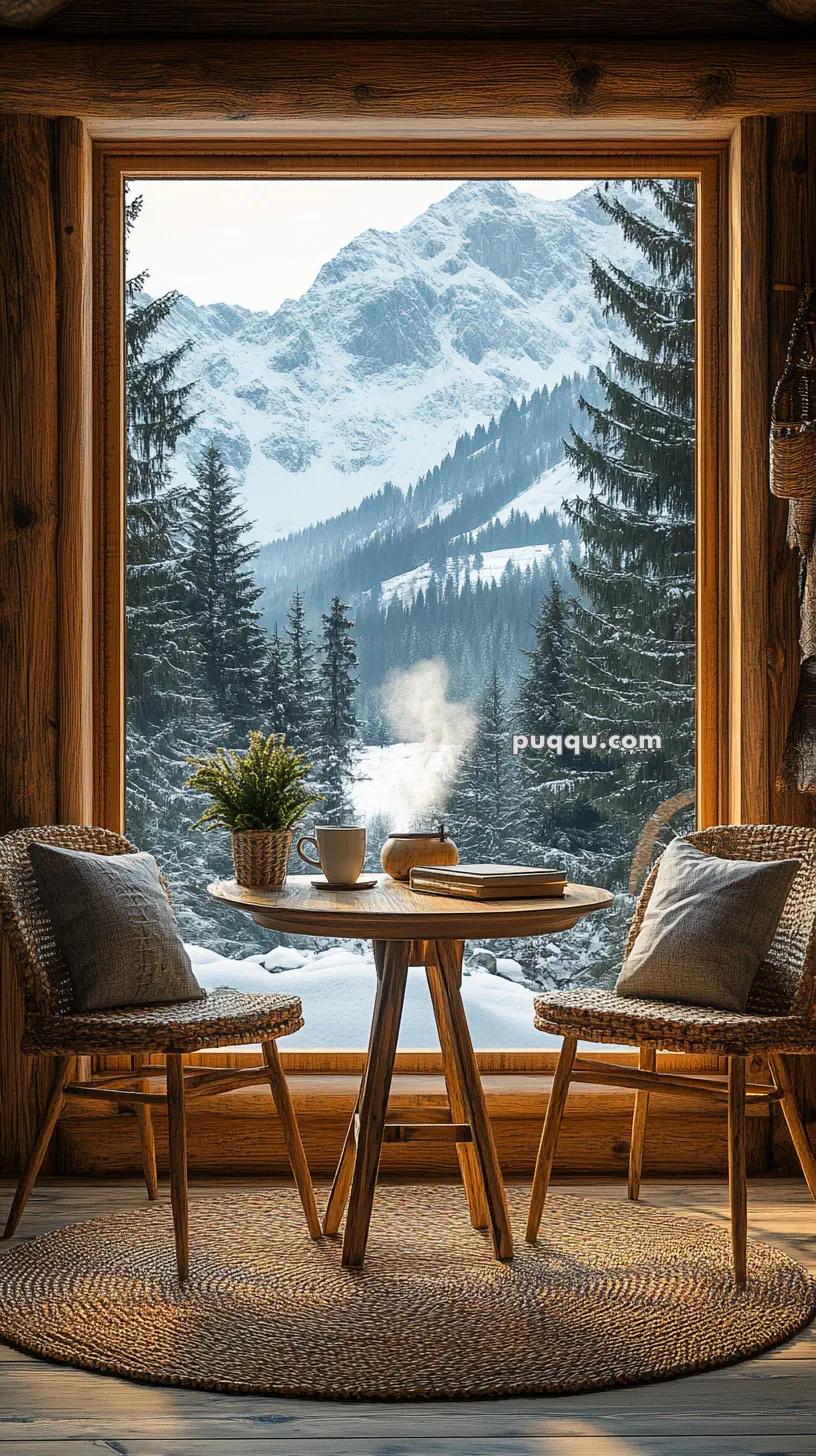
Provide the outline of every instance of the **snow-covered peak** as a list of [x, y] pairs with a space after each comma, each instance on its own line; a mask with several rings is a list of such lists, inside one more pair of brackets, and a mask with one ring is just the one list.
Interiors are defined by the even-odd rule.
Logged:
[[507, 181], [467, 181], [398, 231], [367, 230], [327, 261], [303, 297], [286, 300], [273, 315], [220, 304], [199, 307], [184, 297], [155, 340], [156, 348], [192, 341], [182, 367], [184, 378], [196, 381], [191, 401], [201, 418], [180, 448], [189, 465], [212, 439], [244, 482], [249, 512], [263, 541], [336, 514], [390, 480], [404, 489], [441, 460], [462, 433], [498, 414], [511, 399], [608, 361], [610, 338], [625, 339], [618, 324], [605, 320], [589, 279], [590, 258], [604, 258], [638, 272], [643, 262], [599, 207], [591, 187], [565, 200], [545, 201]]

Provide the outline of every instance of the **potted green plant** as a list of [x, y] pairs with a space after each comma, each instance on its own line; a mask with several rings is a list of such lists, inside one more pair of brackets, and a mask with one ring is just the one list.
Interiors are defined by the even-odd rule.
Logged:
[[209, 830], [226, 829], [231, 832], [233, 860], [237, 883], [250, 888], [280, 887], [284, 882], [293, 839], [293, 830], [313, 803], [320, 799], [305, 781], [311, 768], [305, 757], [286, 743], [285, 736], [252, 731], [246, 752], [220, 749], [212, 756], [188, 759], [194, 770], [187, 782], [189, 788], [208, 795], [211, 802], [194, 827]]

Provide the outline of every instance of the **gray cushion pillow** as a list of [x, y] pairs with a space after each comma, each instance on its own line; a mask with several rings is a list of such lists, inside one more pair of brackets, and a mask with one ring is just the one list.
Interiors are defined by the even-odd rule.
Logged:
[[58, 949], [66, 962], [74, 993], [74, 1010], [82, 1011], [203, 999], [207, 995], [195, 979], [189, 958], [179, 936], [174, 912], [162, 885], [156, 860], [146, 852], [108, 856], [34, 842], [29, 847], [29, 857], [39, 893], [50, 920]]
[[752, 983], [771, 946], [799, 861], [792, 859], [764, 862], [729, 860], [706, 854], [684, 839], [674, 840], [664, 852], [639, 932], [623, 965], [615, 988], [618, 995], [683, 1003], [744, 1013]]

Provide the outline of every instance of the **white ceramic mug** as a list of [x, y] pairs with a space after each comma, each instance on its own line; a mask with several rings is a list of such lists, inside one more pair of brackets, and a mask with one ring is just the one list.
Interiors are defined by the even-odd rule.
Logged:
[[[317, 826], [313, 835], [304, 836], [297, 842], [297, 851], [303, 862], [322, 870], [329, 884], [346, 885], [354, 883], [359, 877], [364, 865], [366, 850], [366, 829], [362, 827]], [[318, 858], [314, 859], [304, 852], [303, 845], [314, 845]]]

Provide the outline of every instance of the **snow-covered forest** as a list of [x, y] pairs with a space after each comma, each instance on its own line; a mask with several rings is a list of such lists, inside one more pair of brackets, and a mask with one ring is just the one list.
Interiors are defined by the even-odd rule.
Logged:
[[[333, 350], [353, 354], [375, 410], [399, 382], [413, 391], [415, 428], [445, 350], [467, 365], [445, 364], [467, 406], [451, 445], [408, 480], [398, 465], [374, 490], [338, 495], [342, 474], [371, 479], [371, 460], [354, 472], [335, 450], [331, 465], [339, 509], [326, 511], [318, 484], [311, 519], [308, 484], [321, 459], [276, 452], [273, 494], [286, 468], [301, 523], [260, 544], [247, 508], [249, 472], [258, 491], [258, 461], [235, 447], [245, 410], [281, 415], [270, 384], [248, 386], [239, 369], [241, 342], [228, 309], [229, 361], [212, 357], [213, 308], [201, 332], [191, 302], [172, 293], [153, 299], [145, 274], [130, 279], [127, 292], [127, 829], [132, 840], [154, 852], [169, 878], [185, 939], [231, 957], [254, 956], [246, 974], [301, 974], [331, 946], [286, 941], [298, 962], [260, 969], [275, 937], [207, 903], [202, 887], [231, 868], [227, 836], [193, 834], [201, 803], [185, 786], [187, 757], [243, 742], [250, 727], [280, 732], [309, 756], [323, 802], [320, 822], [368, 822], [371, 866], [388, 832], [444, 817], [463, 857], [564, 865], [573, 879], [618, 890], [615, 910], [552, 940], [494, 944], [471, 964], [515, 988], [613, 980], [631, 908], [626, 888], [632, 853], [644, 823], [662, 801], [692, 784], [694, 753], [694, 203], [691, 183], [653, 181], [592, 189], [535, 215], [510, 184], [467, 183], [400, 233], [378, 233], [364, 265], [389, 279], [383, 299], [364, 291], [365, 310], [334, 324]], [[661, 749], [557, 755], [539, 750], [512, 754], [512, 733], [608, 733], [660, 734]], [[300, 320], [287, 389], [302, 381], [321, 339]], [[359, 252], [353, 243], [320, 271], [314, 290], [347, 278]], [[501, 383], [502, 407], [472, 421], [485, 370]], [[564, 314], [572, 309], [580, 366], [547, 381], [547, 370], [566, 362]], [[281, 370], [280, 334], [309, 294], [264, 319]], [[542, 348], [548, 282], [560, 348]], [[457, 281], [446, 325], [439, 276], [445, 268]], [[461, 275], [473, 263], [481, 270], [470, 278], [468, 329], [463, 321]], [[226, 362], [238, 376], [231, 417], [223, 396]], [[413, 228], [411, 268], [394, 280]], [[439, 409], [426, 448], [438, 450], [442, 427]], [[138, 195], [127, 203], [131, 229], [142, 206]], [[436, 270], [416, 279], [416, 253]], [[240, 323], [255, 349], [260, 326]], [[403, 341], [383, 360], [383, 338]]]

